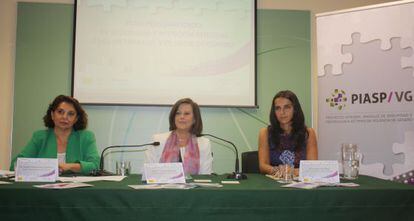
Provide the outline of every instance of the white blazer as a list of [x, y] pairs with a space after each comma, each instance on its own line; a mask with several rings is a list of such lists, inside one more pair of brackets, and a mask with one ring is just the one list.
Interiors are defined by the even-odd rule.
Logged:
[[[211, 149], [211, 144], [209, 139], [204, 137], [198, 137], [197, 140], [199, 148], [200, 158], [200, 166], [198, 174], [210, 174], [213, 172], [212, 167], [213, 159]], [[156, 134], [152, 137], [154, 142], [160, 142], [160, 146], [149, 146], [145, 153], [145, 163], [159, 163], [164, 149], [165, 144], [168, 138], [172, 131], [160, 134]]]

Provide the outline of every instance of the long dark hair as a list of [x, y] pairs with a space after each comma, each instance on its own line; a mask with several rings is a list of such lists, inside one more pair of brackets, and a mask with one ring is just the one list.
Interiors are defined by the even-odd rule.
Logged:
[[275, 148], [279, 150], [283, 150], [280, 144], [280, 135], [284, 133], [283, 129], [280, 127], [280, 123], [277, 118], [275, 112], [275, 105], [274, 103], [277, 98], [285, 98], [291, 101], [293, 108], [292, 128], [291, 135], [294, 141], [294, 147], [297, 154], [305, 143], [308, 136], [307, 128], [305, 124], [304, 115], [301, 106], [297, 97], [292, 91], [286, 90], [285, 91], [281, 91], [277, 93], [274, 97], [272, 101], [270, 114], [269, 116], [270, 120], [270, 124], [268, 127], [268, 132], [270, 136], [270, 141], [273, 145], [269, 144], [270, 148]]
[[46, 127], [50, 128], [54, 128], [55, 126], [51, 116], [52, 112], [56, 110], [60, 104], [64, 102], [70, 104], [72, 104], [75, 110], [76, 110], [77, 118], [77, 122], [73, 125], [73, 129], [76, 130], [81, 130], [86, 128], [87, 126], [88, 119], [87, 118], [87, 114], [80, 104], [75, 98], [68, 96], [63, 95], [59, 95], [54, 99], [52, 103], [50, 103], [47, 111], [43, 118], [44, 124]]
[[170, 112], [169, 117], [169, 130], [172, 131], [176, 129], [177, 128], [175, 124], [175, 117], [180, 105], [183, 104], [187, 104], [191, 105], [193, 113], [194, 123], [192, 127], [190, 132], [198, 137], [201, 136], [202, 130], [203, 130], [203, 126], [200, 109], [197, 103], [195, 103], [192, 99], [188, 98], [184, 98], [179, 100], [173, 105], [173, 106]]

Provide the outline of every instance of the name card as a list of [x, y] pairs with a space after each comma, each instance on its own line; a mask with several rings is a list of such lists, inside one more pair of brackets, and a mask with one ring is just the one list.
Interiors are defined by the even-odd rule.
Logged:
[[18, 158], [15, 170], [16, 174], [15, 175], [15, 181], [18, 182], [55, 182], [59, 175], [58, 164], [58, 159], [42, 158]]
[[335, 183], [340, 183], [339, 174], [339, 170], [338, 161], [313, 160], [300, 160], [299, 177], [300, 182], [314, 182]]
[[144, 164], [144, 172], [146, 181], [148, 184], [161, 183], [185, 183], [185, 176], [182, 163], [150, 163], [148, 164]]

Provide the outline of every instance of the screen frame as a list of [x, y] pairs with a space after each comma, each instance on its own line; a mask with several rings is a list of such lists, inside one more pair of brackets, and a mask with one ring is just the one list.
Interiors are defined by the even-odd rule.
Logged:
[[[198, 104], [202, 107], [233, 108], [259, 108], [258, 103], [257, 96], [258, 98], [257, 89], [258, 74], [257, 67], [257, 0], [252, 0], [254, 5], [253, 16], [254, 21], [253, 22], [254, 27], [253, 30], [254, 40], [253, 47], [254, 57], [253, 61], [254, 77], [254, 84], [253, 82], [254, 90], [254, 105], [212, 105]], [[74, 96], [75, 80], [75, 66], [76, 62], [75, 58], [76, 52], [76, 34], [77, 16], [77, 12], [78, 0], [74, 0], [73, 31], [73, 37], [72, 54], [71, 89], [71, 93], [72, 98]], [[168, 104], [157, 104], [135, 103], [95, 103], [83, 102], [79, 102], [84, 105], [99, 106], [160, 106], [158, 107], [172, 106], [174, 103]]]

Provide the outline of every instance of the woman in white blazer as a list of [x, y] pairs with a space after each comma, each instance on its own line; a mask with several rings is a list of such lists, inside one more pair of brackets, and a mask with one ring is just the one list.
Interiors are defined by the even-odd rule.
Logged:
[[189, 98], [185, 98], [177, 101], [171, 109], [169, 117], [170, 131], [166, 133], [156, 134], [153, 136], [153, 140], [160, 143], [160, 145], [149, 147], [145, 153], [146, 158], [145, 163], [159, 163], [182, 162], [186, 174], [212, 174], [212, 164], [213, 160], [210, 141], [206, 138], [201, 136], [203, 126], [199, 106]]

